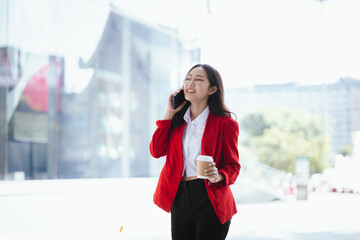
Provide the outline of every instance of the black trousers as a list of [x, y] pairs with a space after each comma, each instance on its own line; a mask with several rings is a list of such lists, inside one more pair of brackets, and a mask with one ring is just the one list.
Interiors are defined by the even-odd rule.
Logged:
[[171, 209], [171, 222], [172, 240], [222, 240], [226, 238], [230, 224], [230, 220], [222, 225], [217, 216], [208, 196], [204, 179], [197, 179], [195, 180], [181, 182], [176, 196]]

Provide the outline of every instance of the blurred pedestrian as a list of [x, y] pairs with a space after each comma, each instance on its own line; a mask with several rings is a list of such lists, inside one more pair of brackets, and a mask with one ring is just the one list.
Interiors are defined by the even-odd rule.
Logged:
[[[166, 156], [166, 161], [160, 175], [154, 196], [154, 203], [164, 210], [171, 213], [171, 231], [173, 240], [210, 239], [218, 240], [226, 238], [232, 217], [237, 211], [233, 195], [229, 186], [234, 183], [240, 171], [239, 156], [237, 147], [239, 130], [238, 123], [231, 117], [231, 113], [224, 104], [224, 91], [221, 77], [217, 70], [206, 64], [197, 64], [189, 70], [184, 81], [183, 88], [185, 100], [177, 109], [173, 107], [173, 96], [181, 91], [169, 95], [167, 110], [163, 119], [156, 122], [157, 128], [154, 133], [150, 145], [151, 155], [156, 158]], [[214, 161], [210, 163], [204, 173], [209, 179], [201, 179], [197, 177], [197, 168], [196, 159], [200, 155], [207, 155], [212, 157]]]

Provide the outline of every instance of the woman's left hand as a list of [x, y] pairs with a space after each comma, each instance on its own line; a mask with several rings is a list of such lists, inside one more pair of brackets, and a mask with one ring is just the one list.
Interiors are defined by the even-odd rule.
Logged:
[[209, 177], [209, 181], [213, 183], [217, 183], [223, 180], [224, 180], [224, 176], [221, 174], [219, 174], [218, 169], [216, 167], [214, 162], [212, 162], [209, 164], [209, 168], [205, 169], [204, 171], [205, 175]]

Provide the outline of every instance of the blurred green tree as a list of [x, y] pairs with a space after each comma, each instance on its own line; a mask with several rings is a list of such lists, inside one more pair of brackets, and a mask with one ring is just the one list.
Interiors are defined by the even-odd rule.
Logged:
[[260, 162], [283, 171], [294, 173], [295, 167], [295, 160], [297, 156], [307, 156], [310, 160], [311, 173], [315, 173], [322, 172], [326, 165], [325, 157], [328, 157], [331, 149], [330, 144], [329, 137], [323, 136], [322, 131], [321, 119], [301, 112], [279, 110], [271, 111], [262, 111], [250, 113], [244, 116], [240, 121], [240, 125], [246, 135], [242, 144], [250, 148], [252, 152], [256, 153]]
[[352, 154], [353, 148], [352, 144], [346, 144], [348, 145], [344, 145], [341, 150], [341, 154], [344, 156], [351, 156]]

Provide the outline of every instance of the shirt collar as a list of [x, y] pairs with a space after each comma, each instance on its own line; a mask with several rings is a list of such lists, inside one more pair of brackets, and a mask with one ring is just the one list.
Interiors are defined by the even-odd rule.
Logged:
[[203, 111], [197, 118], [192, 121], [191, 122], [190, 110], [190, 106], [187, 110], [183, 118], [188, 123], [192, 123], [196, 125], [200, 124], [204, 124], [206, 121], [210, 112], [209, 107], [208, 105]]

